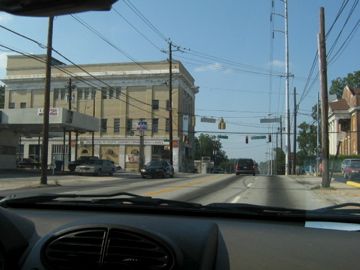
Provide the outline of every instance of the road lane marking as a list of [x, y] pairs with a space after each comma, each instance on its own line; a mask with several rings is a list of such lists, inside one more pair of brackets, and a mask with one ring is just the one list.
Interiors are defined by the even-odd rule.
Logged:
[[232, 203], [236, 203], [240, 200], [241, 196], [239, 195], [235, 197], [231, 202]]
[[248, 186], [246, 187], [250, 188], [251, 187], [253, 183], [250, 183], [246, 185]]
[[355, 187], [360, 188], [360, 183], [358, 182], [350, 181], [346, 181], [346, 183], [347, 185]]

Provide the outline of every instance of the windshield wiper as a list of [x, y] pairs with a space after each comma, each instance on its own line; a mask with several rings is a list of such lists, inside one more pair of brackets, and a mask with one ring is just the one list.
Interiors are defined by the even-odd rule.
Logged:
[[351, 202], [349, 203], [343, 203], [326, 207], [321, 208], [313, 210], [309, 211], [313, 213], [331, 212], [353, 214], [360, 214], [360, 203], [357, 203]]
[[124, 192], [116, 192], [118, 193], [104, 194], [41, 194], [33, 196], [21, 196], [11, 195], [0, 200], [0, 206], [7, 207], [27, 205], [50, 204], [75, 204], [84, 206], [85, 205], [130, 206], [158, 206], [169, 207], [192, 208], [202, 208], [201, 204], [180, 201], [157, 198], [155, 198], [148, 196], [143, 196], [132, 193]]

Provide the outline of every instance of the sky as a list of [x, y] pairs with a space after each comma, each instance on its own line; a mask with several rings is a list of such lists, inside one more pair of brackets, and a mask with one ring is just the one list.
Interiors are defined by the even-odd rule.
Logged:
[[[113, 10], [106, 12], [89, 12], [55, 17], [53, 47], [77, 64], [119, 62], [167, 60], [168, 39], [181, 48], [173, 53], [173, 58], [182, 62], [195, 79], [195, 83], [199, 88], [199, 92], [196, 96], [196, 131], [216, 135], [221, 131], [227, 134], [229, 139], [221, 139], [223, 147], [229, 158], [251, 157], [258, 162], [266, 160], [275, 144], [276, 135], [272, 135], [272, 143], [262, 140], [251, 140], [252, 136], [276, 132], [278, 124], [262, 124], [259, 119], [285, 117], [285, 72], [284, 3], [279, 0], [260, 0], [130, 0], [119, 0], [113, 6]], [[356, 27], [350, 39], [345, 40], [359, 21], [360, 15], [360, 6], [356, 0], [288, 0], [288, 6], [290, 94], [290, 110], [293, 111], [294, 88], [296, 87], [299, 106], [298, 123], [305, 121], [311, 123], [311, 107], [316, 103], [319, 90], [318, 63], [316, 58], [314, 69], [310, 72], [316, 54], [320, 7], [325, 7], [325, 28], [327, 32], [333, 24], [327, 38], [328, 60], [328, 83], [330, 88], [332, 80], [360, 69], [360, 33]], [[0, 13], [0, 25], [20, 33], [45, 44], [47, 35], [47, 18], [23, 17]], [[5, 46], [25, 53], [46, 54], [45, 49], [0, 27], [0, 79], [5, 76], [6, 55], [14, 53], [1, 46]], [[226, 130], [218, 130], [218, 124], [200, 123], [201, 116], [214, 117], [218, 122], [221, 117], [226, 121]], [[84, 26], [79, 21], [91, 26], [114, 46], [111, 46]], [[54, 57], [66, 63], [68, 62], [54, 53]], [[250, 143], [244, 143], [247, 135]], [[335, 21], [342, 6], [343, 10]]]

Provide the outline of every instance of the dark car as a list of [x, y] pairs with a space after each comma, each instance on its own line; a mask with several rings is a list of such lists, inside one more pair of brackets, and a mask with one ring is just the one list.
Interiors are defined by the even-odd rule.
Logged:
[[343, 170], [344, 178], [347, 179], [357, 178], [358, 180], [360, 177], [360, 160], [352, 159], [346, 166]]
[[40, 162], [37, 161], [33, 159], [29, 158], [23, 158], [23, 159], [18, 161], [17, 164], [17, 168], [27, 168], [36, 169], [40, 167]]
[[247, 159], [243, 158], [245, 159], [238, 159], [236, 162], [235, 167], [235, 171], [236, 175], [243, 174], [253, 174], [251, 175], [255, 176], [257, 169], [256, 163], [251, 159]]
[[68, 165], [68, 169], [72, 172], [74, 172], [77, 166], [80, 165], [86, 164], [90, 162], [95, 160], [99, 160], [99, 158], [98, 157], [86, 156], [82, 156], [78, 159], [69, 163]]
[[141, 175], [143, 178], [148, 177], [162, 177], [164, 178], [169, 177], [173, 177], [174, 175], [174, 169], [173, 167], [168, 161], [164, 160], [153, 160], [148, 163], [147, 163], [143, 169], [141, 169]]

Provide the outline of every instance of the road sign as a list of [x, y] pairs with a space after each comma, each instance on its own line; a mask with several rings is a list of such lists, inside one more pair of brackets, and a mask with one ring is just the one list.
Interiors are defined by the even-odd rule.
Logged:
[[216, 119], [214, 118], [205, 117], [201, 117], [200, 123], [201, 122], [212, 123], [216, 123]]
[[147, 122], [145, 121], [139, 121], [138, 124], [137, 129], [141, 131], [143, 131], [147, 130]]
[[252, 140], [261, 139], [266, 139], [266, 136], [264, 135], [260, 135], [262, 136], [252, 136], [251, 138]]
[[260, 119], [260, 123], [270, 123], [281, 122], [281, 118], [262, 118], [264, 119]]
[[220, 139], [228, 139], [228, 136], [226, 135], [218, 135], [217, 138]]

